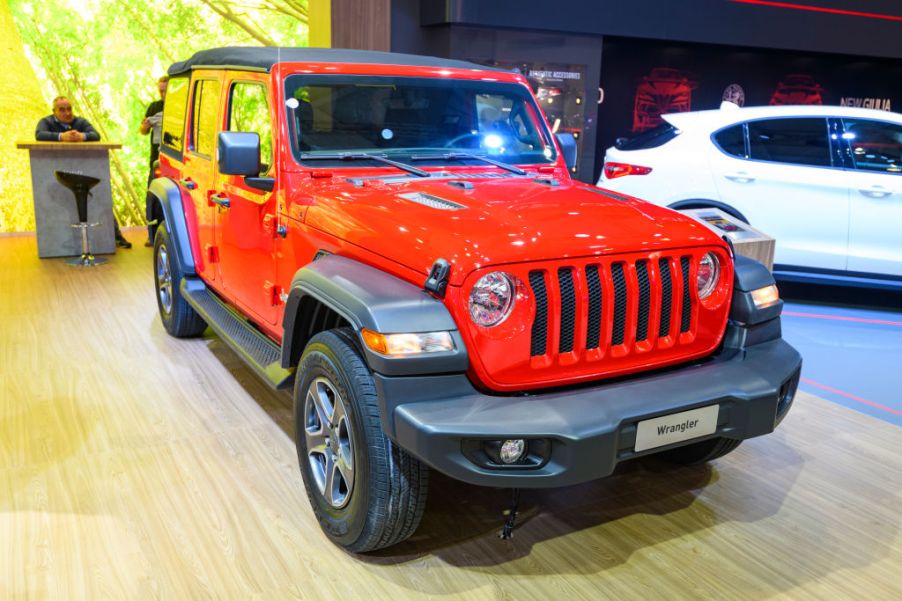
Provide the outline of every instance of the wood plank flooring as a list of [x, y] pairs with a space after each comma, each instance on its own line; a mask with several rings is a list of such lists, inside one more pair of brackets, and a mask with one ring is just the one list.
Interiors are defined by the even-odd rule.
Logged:
[[38, 260], [33, 236], [0, 236], [0, 599], [562, 599], [902, 599], [902, 429], [803, 393], [776, 434], [747, 442], [734, 453], [706, 467], [671, 470], [651, 459], [625, 464], [609, 479], [564, 489], [524, 492], [520, 523], [511, 542], [497, 539], [508, 491], [472, 487], [434, 475], [425, 520], [411, 541], [370, 556], [352, 556], [337, 549], [322, 536], [304, 494], [292, 438], [290, 397], [271, 392], [215, 337], [186, 341], [167, 337], [156, 314], [149, 249], [141, 247], [143, 231], [127, 232], [136, 248], [118, 252], [109, 265], [85, 272], [67, 267], [60, 259]]

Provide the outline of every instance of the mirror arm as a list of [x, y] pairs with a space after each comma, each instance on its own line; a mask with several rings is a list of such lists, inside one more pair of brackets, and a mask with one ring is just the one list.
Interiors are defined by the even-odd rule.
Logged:
[[275, 179], [271, 177], [259, 177], [245, 176], [244, 181], [246, 185], [252, 188], [266, 192], [270, 192], [274, 189]]

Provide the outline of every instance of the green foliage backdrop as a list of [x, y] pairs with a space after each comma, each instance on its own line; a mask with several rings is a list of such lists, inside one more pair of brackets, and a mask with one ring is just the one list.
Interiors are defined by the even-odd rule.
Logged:
[[[72, 101], [76, 114], [87, 118], [101, 134], [103, 140], [123, 143], [123, 150], [112, 153], [111, 167], [114, 210], [122, 226], [143, 224], [149, 138], [138, 134], [138, 128], [148, 104], [157, 99], [156, 81], [173, 62], [184, 60], [196, 51], [207, 48], [232, 45], [257, 45], [307, 46], [308, 36], [307, 0], [192, 0], [170, 1], [128, 0], [8, 0], [8, 5], [26, 55], [38, 80], [46, 108], [18, 138], [31, 139], [37, 118], [50, 113], [50, 102], [56, 95], [65, 95]], [[33, 216], [30, 223], [20, 218], [2, 220], [0, 231], [34, 229]], [[30, 178], [26, 198], [16, 200], [20, 204], [27, 202], [15, 215], [31, 212]], [[6, 98], [0, 97], [4, 107], [9, 106]]]

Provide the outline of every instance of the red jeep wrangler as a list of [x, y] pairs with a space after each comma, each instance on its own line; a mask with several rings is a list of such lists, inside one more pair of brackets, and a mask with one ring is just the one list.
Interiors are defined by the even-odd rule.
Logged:
[[178, 337], [197, 336], [209, 326], [274, 387], [293, 387], [296, 438], [300, 467], [314, 512], [331, 540], [354, 552], [394, 545], [414, 533], [425, 507], [428, 467], [469, 483], [508, 488], [559, 487], [608, 476], [620, 461], [654, 453], [678, 463], [703, 462], [726, 454], [744, 439], [771, 432], [788, 412], [797, 386], [802, 358], [780, 336], [780, 302], [771, 275], [762, 265], [733, 254], [730, 246], [701, 224], [670, 210], [570, 180], [564, 156], [571, 159], [572, 139], [556, 142], [523, 76], [453, 60], [373, 52], [285, 48], [225, 48], [205, 51], [172, 66], [164, 112], [161, 173], [149, 190], [149, 210], [155, 223], [154, 262], [158, 308], [167, 332]]

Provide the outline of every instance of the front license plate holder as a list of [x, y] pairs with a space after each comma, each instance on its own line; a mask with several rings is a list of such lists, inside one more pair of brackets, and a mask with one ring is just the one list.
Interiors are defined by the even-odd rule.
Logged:
[[638, 422], [635, 449], [635, 453], [712, 434], [716, 431], [719, 411], [719, 405], [712, 405], [700, 408], [667, 415]]

